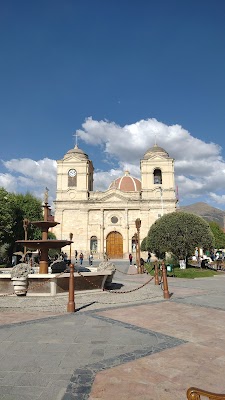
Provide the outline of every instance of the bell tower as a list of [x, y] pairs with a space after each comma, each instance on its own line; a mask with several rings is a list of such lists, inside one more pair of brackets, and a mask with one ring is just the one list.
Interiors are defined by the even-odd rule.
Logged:
[[140, 162], [141, 175], [142, 187], [142, 199], [145, 200], [157, 201], [161, 203], [162, 214], [167, 210], [171, 212], [176, 210], [176, 196], [175, 192], [174, 171], [174, 159], [170, 158], [168, 153], [164, 149], [160, 147], [155, 144], [155, 145], [146, 152], [143, 158]]
[[89, 196], [89, 192], [93, 190], [93, 174], [94, 170], [93, 166], [92, 161], [90, 161], [87, 154], [86, 154], [76, 145], [73, 149], [69, 150], [62, 159], [57, 161], [57, 179], [56, 204], [57, 206], [57, 201], [85, 200], [87, 200]]

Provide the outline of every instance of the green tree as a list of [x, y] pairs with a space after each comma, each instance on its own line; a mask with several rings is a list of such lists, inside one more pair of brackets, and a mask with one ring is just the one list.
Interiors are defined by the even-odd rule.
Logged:
[[146, 237], [142, 240], [141, 245], [141, 251], [148, 251], [147, 246], [147, 237]]
[[[15, 241], [24, 239], [24, 235], [23, 220], [26, 218], [31, 221], [38, 220], [43, 220], [43, 213], [41, 201], [29, 193], [25, 194], [21, 194], [9, 193], [4, 189], [0, 187], [0, 238], [1, 244], [6, 244], [7, 248], [8, 256], [11, 257], [15, 248]], [[40, 230], [34, 227], [31, 223], [28, 227], [28, 238], [31, 239], [40, 238]], [[21, 246], [18, 246], [18, 249], [21, 248]]]
[[[41, 200], [28, 193], [24, 194], [11, 194], [12, 198], [11, 200], [14, 205], [15, 219], [17, 223], [17, 228], [14, 233], [15, 233], [16, 240], [23, 239], [24, 235], [23, 221], [26, 217], [30, 221], [43, 220], [43, 210]], [[41, 231], [33, 225], [29, 223], [28, 228], [28, 235], [27, 233], [29, 239], [41, 239]]]
[[216, 222], [212, 221], [213, 222], [209, 222], [209, 225], [215, 239], [215, 248], [217, 249], [221, 249], [225, 248], [225, 234], [222, 229]]
[[170, 252], [180, 259], [184, 259], [193, 254], [195, 247], [200, 247], [204, 249], [211, 249], [214, 245], [214, 237], [207, 222], [202, 218], [190, 213], [179, 212], [174, 212], [165, 215], [156, 221], [150, 228], [147, 238], [147, 246], [153, 250], [157, 255]]
[[3, 244], [7, 243], [13, 232], [13, 223], [14, 225], [13, 211], [11, 207], [11, 205], [8, 200], [8, 193], [4, 188], [0, 188], [0, 243]]

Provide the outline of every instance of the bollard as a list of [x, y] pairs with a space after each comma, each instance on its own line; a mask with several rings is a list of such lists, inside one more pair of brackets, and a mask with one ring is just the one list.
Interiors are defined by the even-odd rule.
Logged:
[[155, 275], [155, 285], [159, 285], [159, 281], [158, 268], [158, 264], [157, 262], [155, 266], [154, 264], [155, 273], [154, 277]]
[[67, 306], [67, 312], [75, 312], [74, 292], [74, 264], [70, 264], [70, 268], [69, 285], [69, 300]]
[[167, 273], [166, 269], [165, 264], [166, 263], [162, 262], [162, 273], [163, 285], [163, 289], [164, 299], [169, 299], [170, 297], [170, 295], [168, 289]]

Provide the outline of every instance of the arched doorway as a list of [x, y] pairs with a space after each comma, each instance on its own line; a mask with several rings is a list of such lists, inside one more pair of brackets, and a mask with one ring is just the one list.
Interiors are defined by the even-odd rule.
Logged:
[[114, 258], [118, 259], [119, 258], [123, 258], [123, 239], [122, 235], [118, 232], [114, 231], [109, 233], [106, 239], [106, 252], [108, 257], [110, 258]]

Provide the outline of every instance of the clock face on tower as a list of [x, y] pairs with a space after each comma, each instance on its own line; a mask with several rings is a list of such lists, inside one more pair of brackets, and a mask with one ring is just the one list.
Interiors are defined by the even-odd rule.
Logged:
[[71, 177], [75, 177], [76, 175], [76, 170], [74, 169], [70, 169], [68, 173], [69, 176]]

